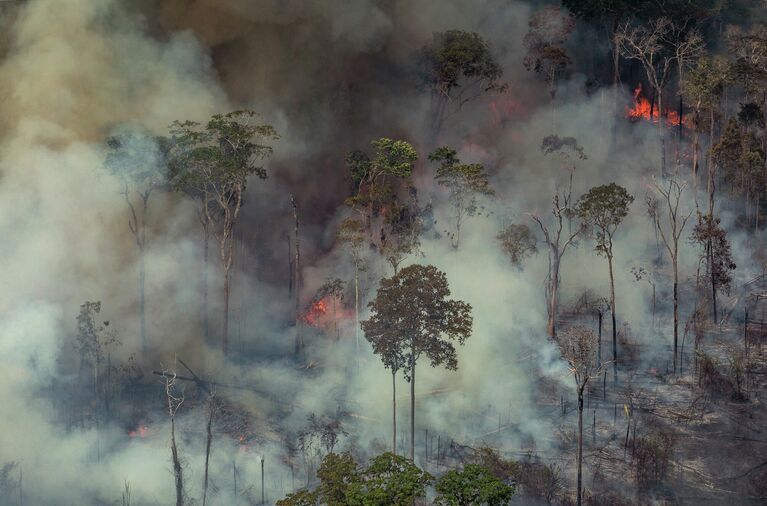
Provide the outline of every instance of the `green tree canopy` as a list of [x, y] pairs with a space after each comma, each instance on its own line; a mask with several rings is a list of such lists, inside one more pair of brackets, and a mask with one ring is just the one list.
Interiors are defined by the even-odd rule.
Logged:
[[437, 482], [436, 489], [438, 493], [434, 504], [441, 506], [503, 506], [508, 504], [515, 491], [515, 487], [504, 483], [496, 477], [487, 469], [475, 464], [467, 464], [462, 471], [452, 470], [447, 473]]
[[612, 238], [618, 226], [628, 214], [629, 207], [634, 198], [624, 187], [613, 183], [592, 188], [580, 198], [576, 205], [576, 212], [582, 220], [594, 230], [597, 252], [604, 255], [612, 255]]
[[359, 479], [350, 485], [347, 492], [347, 506], [411, 506], [414, 500], [425, 496], [427, 486], [435, 480], [432, 476], [415, 465], [408, 459], [388, 452], [374, 458], [366, 469], [360, 474]]

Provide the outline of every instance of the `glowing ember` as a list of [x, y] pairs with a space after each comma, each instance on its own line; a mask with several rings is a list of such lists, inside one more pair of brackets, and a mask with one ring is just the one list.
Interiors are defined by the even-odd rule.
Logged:
[[304, 317], [305, 322], [309, 325], [315, 327], [319, 326], [321, 318], [327, 313], [328, 307], [328, 297], [325, 297], [317, 301], [313, 302]]
[[[649, 120], [656, 124], [660, 115], [657, 107], [653, 107], [653, 104], [643, 95], [641, 82], [634, 91], [634, 105], [632, 108], [626, 107], [626, 117], [632, 120]], [[668, 126], [678, 126], [680, 123], [680, 118], [677, 112], [667, 109], [665, 112], [665, 121]]]
[[150, 430], [148, 426], [144, 425], [140, 425], [134, 430], [128, 432], [129, 437], [133, 438], [138, 437], [143, 438], [149, 436]]

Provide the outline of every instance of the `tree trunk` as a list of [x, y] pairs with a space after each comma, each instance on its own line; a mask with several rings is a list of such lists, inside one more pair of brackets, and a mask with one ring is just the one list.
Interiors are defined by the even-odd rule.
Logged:
[[583, 388], [579, 386], [578, 393], [578, 407], [579, 411], [578, 420], [578, 439], [577, 462], [577, 505], [581, 506], [582, 502], [582, 468], [583, 446]]
[[171, 441], [172, 461], [174, 474], [176, 494], [176, 506], [184, 506], [183, 489], [183, 471], [178, 454], [175, 435], [175, 417], [171, 416]]
[[597, 357], [598, 361], [596, 365], [601, 366], [602, 360], [602, 336], [603, 318], [603, 314], [600, 308], [597, 314], [598, 314], [598, 352]]
[[[717, 307], [717, 299], [716, 276], [716, 272], [714, 264], [713, 247], [712, 241], [709, 236], [708, 243], [708, 253], [709, 269], [711, 278], [712, 298], [713, 322], [716, 324], [718, 320]], [[711, 224], [713, 227], [713, 220]]]
[[658, 108], [658, 137], [660, 145], [661, 163], [661, 179], [666, 175], [666, 163], [665, 142], [664, 127], [662, 113], [662, 90], [657, 87], [656, 92]]
[[223, 283], [224, 299], [222, 333], [221, 345], [224, 356], [226, 356], [228, 351], [228, 341], [229, 319], [229, 309], [230, 287], [230, 267], [225, 265], [224, 272], [224, 281]]
[[355, 361], [356, 369], [359, 370], [359, 357], [360, 345], [359, 332], [360, 328], [359, 317], [359, 267], [355, 261]]
[[558, 253], [553, 253], [552, 267], [550, 275], [550, 293], [549, 310], [547, 326], [548, 335], [552, 338], [556, 336], [556, 317], [558, 306], [558, 295], [559, 277], [560, 259]]
[[410, 421], [411, 425], [411, 435], [410, 456], [410, 460], [414, 462], [415, 440], [415, 359], [411, 357], [410, 372], [410, 405], [411, 417]]
[[714, 180], [714, 165], [712, 153], [714, 142], [714, 128], [715, 122], [713, 108], [710, 115], [709, 144], [709, 148], [707, 170], [708, 168], [707, 181], [708, 203], [708, 212], [709, 216], [713, 216], [715, 183]]
[[617, 384], [617, 336], [616, 313], [616, 304], [613, 267], [612, 262], [612, 252], [608, 256], [608, 261], [610, 282], [611, 304], [612, 334], [613, 356], [613, 361], [614, 383]]
[[208, 279], [209, 257], [209, 240], [210, 236], [209, 225], [205, 224], [204, 226], [203, 249], [203, 261], [202, 284], [202, 294], [203, 330], [205, 342], [209, 344], [210, 336], [210, 325], [208, 303]]
[[298, 208], [294, 196], [291, 194], [290, 198], [293, 209], [294, 220], [295, 250], [294, 270], [295, 290], [295, 319], [296, 333], [294, 347], [294, 353], [297, 357], [301, 353], [303, 346], [302, 325], [300, 311], [300, 302], [301, 286], [299, 229]]
[[396, 372], [394, 369], [392, 372], [392, 425], [393, 429], [392, 436], [392, 453], [396, 455], [396, 381], [395, 383]]
[[146, 354], [148, 350], [148, 343], [145, 306], [145, 256], [144, 247], [142, 246], [139, 250], [139, 302], [140, 322], [141, 342], [142, 352]]
[[209, 404], [209, 414], [206, 429], [206, 445], [205, 458], [204, 473], [203, 496], [202, 505], [206, 506], [208, 486], [209, 466], [209, 460], [212, 441], [212, 422], [214, 411], [213, 399], [211, 397]]
[[673, 293], [673, 341], [674, 339], [673, 348], [673, 357], [674, 363], [673, 370], [676, 374], [677, 360], [678, 334], [678, 324], [679, 320], [678, 305], [678, 275], [677, 262], [675, 259], [673, 263], [674, 276]]

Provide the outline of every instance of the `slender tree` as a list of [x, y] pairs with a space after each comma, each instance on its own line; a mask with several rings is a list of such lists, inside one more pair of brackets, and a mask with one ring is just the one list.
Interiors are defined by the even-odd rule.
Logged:
[[457, 151], [447, 147], [441, 147], [433, 152], [428, 156], [429, 160], [439, 164], [435, 172], [435, 179], [438, 184], [446, 188], [449, 193], [449, 199], [453, 217], [454, 232], [448, 232], [453, 248], [457, 249], [460, 243], [461, 233], [461, 227], [467, 218], [477, 215], [481, 211], [479, 199], [482, 196], [489, 197], [495, 194], [491, 187], [484, 166], [480, 164], [462, 164], [457, 157]]
[[191, 189], [196, 193], [203, 195], [202, 208], [206, 223], [211, 225], [212, 232], [219, 242], [219, 253], [223, 271], [223, 308], [221, 342], [222, 350], [226, 355], [228, 347], [228, 332], [230, 279], [234, 248], [234, 229], [244, 202], [245, 191], [249, 177], [253, 175], [264, 180], [268, 175], [260, 163], [274, 152], [269, 142], [278, 138], [274, 128], [265, 124], [257, 124], [255, 111], [241, 110], [225, 114], [215, 114], [204, 126], [192, 121], [174, 122], [170, 128], [173, 141], [174, 164], [177, 168], [173, 184], [180, 189]]
[[582, 327], [573, 327], [563, 332], [558, 338], [558, 342], [563, 358], [567, 363], [575, 381], [578, 398], [578, 408], [579, 412], [578, 427], [577, 474], [577, 505], [582, 506], [582, 470], [583, 448], [583, 427], [584, 391], [590, 379], [599, 377], [605, 364], [599, 365], [596, 352], [598, 345], [597, 337], [592, 330]]
[[679, 240], [692, 213], [692, 209], [686, 213], [679, 207], [687, 184], [671, 178], [663, 183], [652, 183], [656, 194], [648, 194], [646, 200], [649, 215], [653, 219], [672, 262], [673, 274], [673, 335], [674, 343], [673, 347], [674, 371], [676, 373], [677, 361], [678, 335], [679, 316], [678, 279]]
[[523, 63], [526, 69], [541, 75], [547, 84], [551, 101], [555, 100], [557, 80], [572, 61], [567, 53], [565, 45], [575, 27], [575, 16], [557, 6], [547, 6], [533, 13], [528, 24], [529, 30], [522, 41], [527, 51]]
[[428, 358], [432, 367], [443, 365], [449, 370], [456, 370], [458, 366], [456, 350], [452, 341], [462, 344], [470, 336], [473, 322], [470, 305], [461, 301], [448, 299], [450, 291], [445, 274], [433, 266], [416, 265], [403, 268], [394, 277], [382, 279], [375, 299], [368, 304], [371, 311], [370, 319], [362, 322], [362, 328], [368, 341], [373, 345], [374, 352], [382, 357], [394, 357], [407, 368], [405, 375], [410, 384], [411, 437], [410, 460], [414, 460], [415, 448], [415, 376], [418, 359], [423, 355]]
[[360, 298], [360, 273], [366, 270], [366, 264], [364, 252], [365, 240], [365, 232], [363, 223], [360, 220], [348, 219], [342, 222], [337, 234], [339, 241], [345, 245], [349, 251], [354, 267], [354, 296], [355, 318], [354, 324], [355, 334], [355, 356], [358, 368], [359, 362], [359, 331], [360, 327], [359, 320]]
[[129, 212], [128, 219], [129, 228], [134, 237], [139, 254], [139, 310], [141, 347], [143, 352], [147, 353], [149, 340], [147, 332], [145, 280], [146, 276], [145, 257], [147, 224], [149, 212], [149, 201], [154, 192], [165, 187], [168, 179], [167, 161], [168, 145], [166, 139], [136, 132], [125, 132], [107, 138], [107, 144], [109, 151], [105, 163], [108, 169], [119, 178], [122, 184], [122, 194]]
[[584, 222], [596, 243], [595, 249], [598, 254], [607, 258], [610, 283], [610, 304], [612, 324], [613, 364], [614, 381], [617, 381], [617, 337], [615, 285], [613, 267], [613, 240], [618, 227], [628, 214], [630, 205], [634, 201], [634, 197], [624, 188], [614, 183], [594, 187], [581, 197], [576, 205], [576, 212]]
[[711, 285], [712, 316], [714, 322], [718, 322], [717, 305], [717, 291], [723, 291], [729, 295], [732, 281], [732, 272], [736, 267], [732, 254], [730, 244], [725, 231], [721, 226], [720, 219], [698, 213], [698, 222], [693, 230], [692, 239], [702, 250], [702, 255], [707, 264], [708, 279]]

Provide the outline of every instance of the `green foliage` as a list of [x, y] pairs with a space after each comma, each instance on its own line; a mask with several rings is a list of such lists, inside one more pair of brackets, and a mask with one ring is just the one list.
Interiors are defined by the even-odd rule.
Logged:
[[192, 121], [174, 122], [170, 128], [172, 146], [171, 155], [174, 171], [172, 184], [175, 189], [191, 193], [213, 193], [225, 202], [233, 193], [241, 194], [250, 175], [263, 179], [267, 177], [267, 172], [259, 163], [273, 154], [273, 149], [268, 142], [279, 138], [273, 126], [255, 123], [256, 113], [248, 110], [239, 110], [225, 114], [216, 114], [204, 125]]
[[503, 72], [491, 53], [488, 45], [478, 33], [456, 30], [450, 30], [445, 32], [435, 33], [432, 41], [421, 49], [419, 56], [420, 77], [422, 84], [430, 89], [438, 96], [448, 100], [458, 100], [459, 106], [483, 93], [493, 91], [502, 91], [506, 89], [506, 85], [499, 82]]
[[433, 482], [434, 478], [428, 473], [415, 466], [411, 461], [403, 457], [388, 452], [374, 458], [370, 464], [359, 476], [359, 480], [350, 484], [347, 494], [347, 506], [411, 506], [416, 498], [425, 497], [426, 487]]
[[[723, 57], [701, 57], [697, 61], [695, 66], [683, 75], [682, 86], [682, 95], [686, 103], [698, 114], [702, 111], [709, 111], [717, 109], [725, 88], [732, 80], [729, 64]], [[695, 121], [700, 124], [700, 117]]]
[[323, 460], [317, 471], [317, 476], [321, 483], [316, 491], [322, 503], [331, 506], [343, 506], [347, 504], [346, 499], [348, 492], [350, 486], [359, 480], [359, 473], [357, 464], [349, 453], [338, 454], [334, 453], [329, 453]]
[[[736, 118], [731, 118], [726, 127], [719, 141], [712, 150], [712, 156], [715, 162], [719, 164], [722, 169], [724, 179], [731, 190], [754, 196], [767, 194], [767, 176], [764, 171], [765, 155], [761, 141], [757, 136], [754, 128]], [[748, 120], [749, 114], [748, 112], [744, 115]]]
[[404, 268], [393, 277], [382, 279], [375, 299], [368, 304], [372, 314], [369, 319], [361, 323], [366, 338], [387, 368], [396, 370], [407, 364], [415, 363], [420, 356], [424, 355], [430, 360], [432, 367], [443, 365], [450, 370], [457, 370], [457, 353], [451, 341], [457, 341], [460, 345], [470, 336], [473, 322], [470, 305], [461, 301], [449, 300], [450, 291], [445, 274], [432, 265], [424, 266], [415, 264]]
[[725, 231], [721, 226], [719, 218], [715, 218], [709, 215], [703, 215], [699, 213], [697, 223], [692, 233], [692, 241], [702, 248], [701, 256], [709, 265], [707, 276], [715, 282], [717, 288], [729, 294], [732, 281], [732, 272], [736, 267], [732, 254], [730, 244]]
[[434, 504], [441, 506], [502, 506], [508, 504], [514, 493], [515, 487], [504, 483], [496, 477], [487, 469], [475, 464], [467, 464], [462, 471], [452, 470], [445, 474], [437, 483], [436, 490], [438, 494]]
[[491, 472], [495, 477], [504, 482], [508, 482], [515, 479], [520, 470], [520, 464], [512, 459], [505, 459], [495, 449], [488, 447], [479, 447], [476, 451], [472, 458], [472, 462], [475, 463]]
[[115, 344], [119, 344], [116, 335], [108, 330], [109, 321], [97, 322], [97, 316], [101, 310], [101, 302], [86, 301], [80, 307], [79, 315], [76, 317], [77, 323], [77, 333], [75, 338], [74, 347], [77, 353], [82, 357], [93, 362], [94, 367], [103, 357], [105, 347]]
[[318, 498], [316, 491], [300, 490], [299, 491], [289, 494], [283, 499], [277, 501], [275, 506], [316, 506]]
[[500, 243], [502, 251], [507, 255], [514, 266], [521, 269], [524, 260], [538, 253], [537, 244], [537, 240], [530, 227], [524, 224], [511, 224], [497, 233], [496, 238]]
[[494, 195], [494, 191], [490, 186], [484, 166], [480, 164], [461, 164], [456, 151], [447, 147], [440, 147], [428, 156], [429, 160], [439, 164], [435, 172], [435, 179], [439, 185], [445, 187], [449, 192], [449, 198], [452, 209], [455, 226], [455, 233], [451, 234], [453, 246], [457, 247], [460, 240], [461, 225], [466, 217], [475, 216], [479, 210], [479, 204], [478, 197], [483, 196], [488, 197]]
[[630, 204], [634, 201], [634, 197], [624, 188], [614, 183], [593, 187], [580, 198], [575, 207], [576, 213], [587, 225], [593, 229], [596, 242], [596, 251], [601, 254], [612, 257], [612, 238], [618, 226], [628, 214]]

